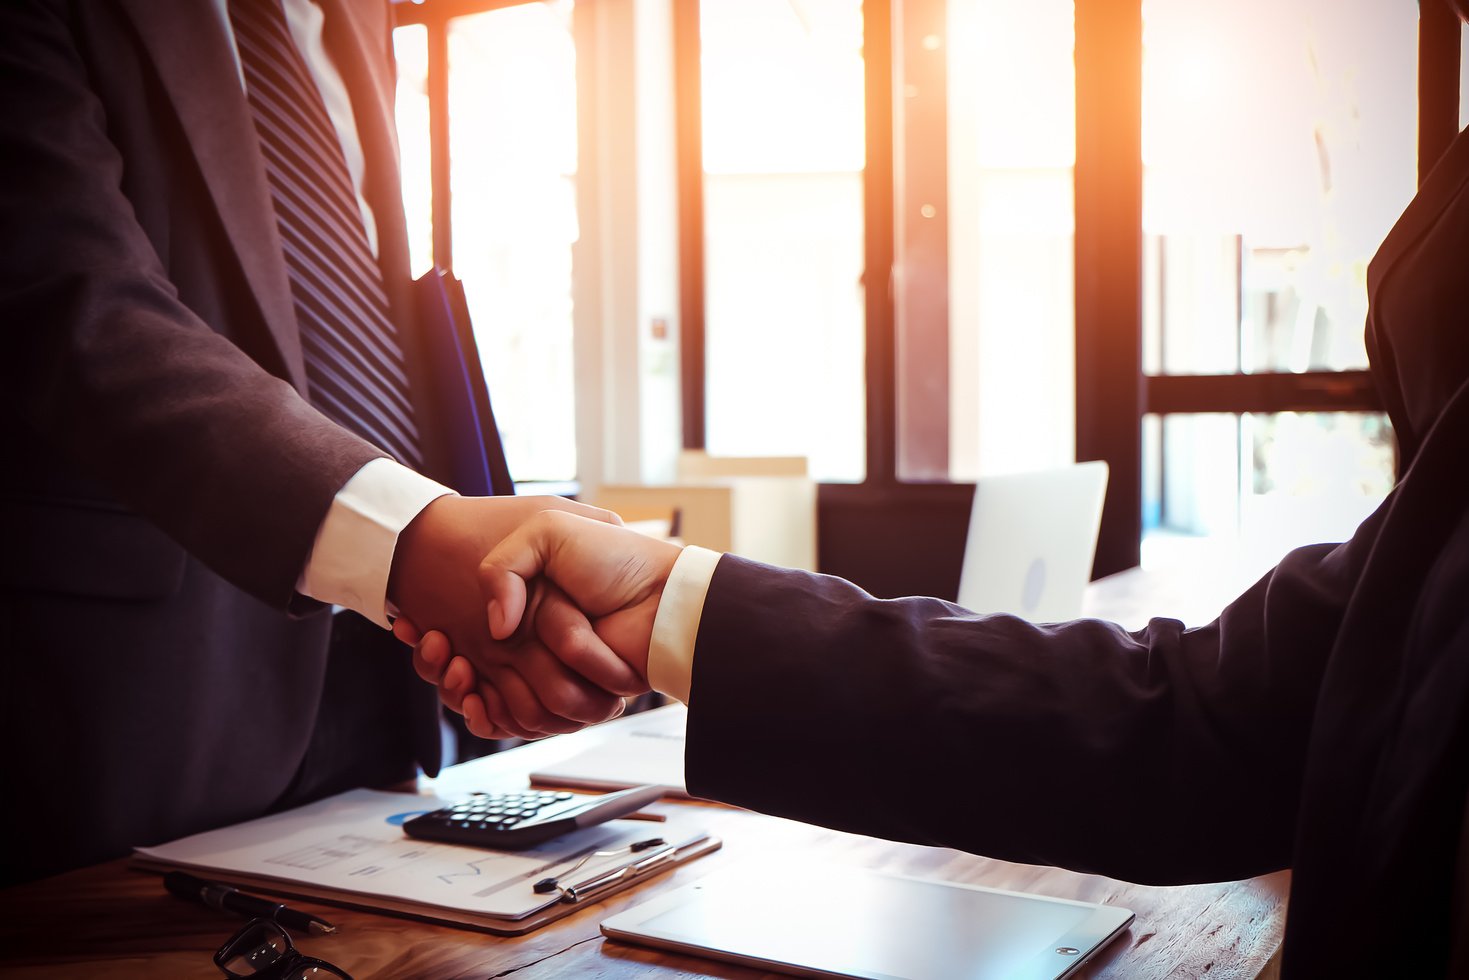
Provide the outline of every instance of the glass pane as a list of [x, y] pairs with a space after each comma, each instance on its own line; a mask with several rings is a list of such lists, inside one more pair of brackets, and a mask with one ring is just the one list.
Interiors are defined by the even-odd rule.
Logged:
[[1302, 0], [1287, 4], [1264, 0], [1204, 4], [1191, 0], [1144, 0], [1144, 180], [1146, 369], [1154, 373], [1336, 370], [1364, 367], [1365, 278], [1368, 261], [1416, 188], [1416, 4], [1408, 0]]
[[1144, 564], [1165, 565], [1197, 555], [1201, 548], [1217, 550], [1222, 543], [1260, 569], [1270, 566], [1288, 550], [1308, 543], [1344, 541], [1381, 502], [1394, 484], [1395, 453], [1390, 424], [1381, 413], [1283, 413], [1238, 415], [1220, 414], [1149, 416], [1144, 420]]
[[402, 188], [409, 240], [411, 272], [415, 279], [433, 267], [429, 103], [427, 91], [427, 31], [423, 25], [409, 25], [395, 29], [393, 35], [394, 54], [397, 66], [397, 78], [395, 111], [399, 145]]
[[575, 58], [571, 0], [550, 0], [460, 17], [451, 22], [449, 38], [449, 97], [454, 271], [464, 282], [475, 332], [512, 474], [517, 481], [572, 479], [576, 474], [572, 345], [572, 246], [578, 235], [575, 188], [577, 151]]
[[[948, 401], [926, 409], [948, 413], [948, 444], [924, 445], [925, 417], [899, 417], [900, 478], [912, 480], [941, 479], [970, 480], [982, 474], [1042, 468], [1074, 459], [1073, 165], [1075, 152], [1074, 17], [1072, 0], [902, 0], [906, 22], [944, 24], [946, 36], [921, 34], [907, 43], [898, 94], [899, 139], [910, 159], [946, 152], [947, 178], [936, 189], [919, 186], [915, 173], [900, 174], [897, 190], [898, 269], [904, 283], [922, 283], [935, 256], [947, 253], [947, 267], [937, 271], [947, 284]], [[898, 303], [899, 384], [904, 390], [929, 385], [935, 358], [921, 347], [925, 312], [920, 303]], [[923, 105], [934, 98], [923, 60], [943, 54], [941, 113]], [[944, 216], [948, 224], [944, 249], [923, 249], [923, 224]]]
[[805, 455], [818, 480], [860, 481], [865, 471], [863, 240], [864, 97], [861, 0], [702, 0], [701, 19], [706, 249], [706, 444], [715, 455]]

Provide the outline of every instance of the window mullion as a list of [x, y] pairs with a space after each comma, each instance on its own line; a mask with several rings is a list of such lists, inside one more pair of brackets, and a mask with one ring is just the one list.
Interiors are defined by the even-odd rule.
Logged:
[[1101, 459], [1109, 463], [1110, 475], [1093, 575], [1110, 574], [1139, 564], [1142, 525], [1141, 432], [1143, 383], [1141, 357], [1142, 278], [1142, 160], [1141, 156], [1142, 76], [1142, 0], [1077, 0], [1075, 11], [1076, 118], [1075, 209], [1076, 450], [1078, 461]]

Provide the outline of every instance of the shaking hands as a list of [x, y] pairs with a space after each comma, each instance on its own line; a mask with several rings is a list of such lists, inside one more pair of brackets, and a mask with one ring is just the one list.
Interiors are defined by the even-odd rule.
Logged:
[[619, 526], [608, 512], [576, 507], [532, 511], [484, 557], [477, 570], [479, 624], [473, 629], [464, 617], [426, 619], [406, 607], [394, 630], [400, 639], [414, 645], [414, 667], [421, 678], [439, 686], [442, 701], [463, 715], [470, 731], [484, 738], [536, 738], [601, 721], [620, 713], [622, 697], [648, 692], [648, 651], [660, 600], [680, 547]]

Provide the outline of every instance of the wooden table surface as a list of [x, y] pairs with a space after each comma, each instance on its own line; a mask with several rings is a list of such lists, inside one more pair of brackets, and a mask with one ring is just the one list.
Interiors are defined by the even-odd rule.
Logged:
[[[1226, 980], [1273, 976], [1283, 928], [1288, 876], [1285, 872], [1242, 882], [1165, 888], [1141, 886], [1049, 868], [1009, 864], [949, 850], [874, 840], [715, 805], [664, 801], [657, 808], [680, 813], [724, 839], [724, 848], [525, 936], [510, 938], [294, 900], [290, 904], [322, 915], [340, 926], [337, 936], [295, 938], [301, 951], [337, 964], [357, 977], [691, 977], [749, 978], [773, 975], [690, 956], [647, 950], [603, 940], [597, 927], [610, 915], [726, 866], [787, 856], [1124, 906], [1136, 912], [1135, 924], [1082, 970], [1081, 977], [1139, 980], [1186, 977]], [[0, 977], [219, 977], [210, 956], [244, 920], [168, 896], [156, 874], [135, 870], [119, 860], [0, 892]], [[596, 742], [602, 735], [594, 730], [534, 744], [454, 768], [424, 787], [446, 794], [523, 785], [528, 772]]]

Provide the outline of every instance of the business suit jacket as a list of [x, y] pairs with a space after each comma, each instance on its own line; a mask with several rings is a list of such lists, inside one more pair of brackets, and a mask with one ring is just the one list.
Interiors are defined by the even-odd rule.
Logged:
[[[28, 1], [0, 4], [0, 311], [7, 476], [3, 493], [5, 545], [0, 564], [4, 627], [3, 783], [13, 792], [56, 796], [28, 814], [9, 806], [0, 839], [35, 841], [26, 854], [7, 847], [2, 878], [30, 875], [257, 814], [289, 785], [312, 731], [325, 668], [330, 616], [293, 589], [333, 495], [365, 462], [386, 454], [311, 409], [293, 306], [272, 204], [235, 61], [214, 9], [199, 0]], [[377, 217], [382, 268], [416, 387], [422, 393], [409, 299], [408, 256], [391, 114], [394, 85], [387, 4], [326, 0], [328, 43], [350, 88], [368, 163], [368, 196]], [[413, 699], [422, 760], [431, 771], [438, 764], [433, 692], [404, 679], [402, 697]], [[416, 397], [421, 429], [436, 430], [426, 402]]]
[[721, 558], [702, 613], [693, 667], [686, 765], [692, 793], [858, 833], [953, 847], [1014, 861], [1061, 866], [1152, 884], [1231, 880], [1288, 867], [1295, 869], [1283, 962], [1287, 977], [1444, 976], [1454, 936], [1469, 930], [1454, 881], [1469, 773], [1469, 353], [1469, 135], [1461, 135], [1389, 236], [1370, 267], [1369, 341], [1373, 372], [1399, 439], [1403, 471], [1397, 488], [1347, 543], [1295, 550], [1208, 626], [1192, 629], [1161, 618], [1135, 634], [1096, 620], [1037, 626], [1006, 616], [979, 616], [934, 599], [876, 600], [841, 580]]

